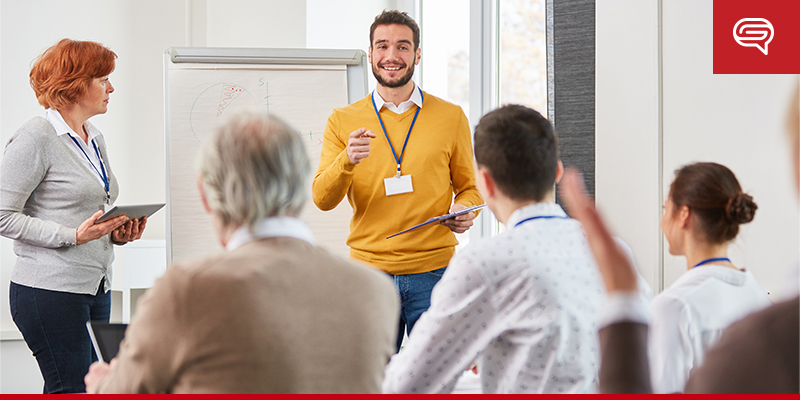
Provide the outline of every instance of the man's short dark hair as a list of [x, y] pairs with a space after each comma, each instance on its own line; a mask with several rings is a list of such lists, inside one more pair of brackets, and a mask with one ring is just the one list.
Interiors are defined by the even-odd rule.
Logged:
[[541, 201], [553, 188], [556, 177], [559, 156], [557, 138], [551, 123], [537, 111], [521, 105], [507, 105], [490, 112], [483, 116], [476, 127], [474, 136], [475, 146], [474, 154], [478, 165], [486, 168], [500, 190], [509, 197], [515, 200], [526, 200]]
[[413, 34], [414, 48], [415, 52], [418, 47], [419, 49], [420, 39], [420, 29], [416, 22], [405, 12], [401, 12], [397, 10], [389, 10], [391, 11], [384, 10], [380, 15], [376, 16], [370, 28], [370, 48], [372, 47], [374, 38], [374, 31], [378, 26], [395, 24], [404, 25], [410, 28]]

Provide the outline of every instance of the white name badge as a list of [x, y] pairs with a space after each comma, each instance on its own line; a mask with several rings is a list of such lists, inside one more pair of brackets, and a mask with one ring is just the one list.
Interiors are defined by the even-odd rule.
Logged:
[[402, 175], [400, 178], [392, 177], [384, 179], [385, 188], [386, 196], [388, 196], [405, 193], [413, 192], [412, 180], [410, 175]]

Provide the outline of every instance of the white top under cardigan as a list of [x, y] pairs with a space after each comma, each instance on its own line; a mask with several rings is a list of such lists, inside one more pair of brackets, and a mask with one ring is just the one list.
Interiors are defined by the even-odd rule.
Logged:
[[682, 392], [692, 369], [701, 365], [705, 352], [717, 342], [725, 328], [749, 314], [770, 306], [771, 302], [765, 290], [760, 287], [750, 272], [711, 264], [691, 269], [685, 273], [667, 289], [653, 299], [651, 306], [650, 347], [651, 353], [651, 371], [653, 388], [656, 393], [667, 393]]
[[[0, 235], [14, 240], [14, 251], [17, 257], [10, 281], [29, 287], [74, 293], [95, 294], [101, 281], [105, 276], [104, 291], [109, 290], [111, 283], [110, 266], [114, 258], [112, 243], [108, 235], [81, 245], [76, 245], [76, 228], [106, 204], [106, 192], [96, 173], [85, 166], [85, 157], [79, 157], [57, 133], [52, 124], [42, 117], [36, 117], [23, 125], [11, 138], [5, 148], [0, 167]], [[111, 204], [117, 199], [119, 189], [117, 181], [110, 166], [103, 136], [96, 135], [95, 140], [105, 165], [110, 187]], [[96, 129], [87, 122], [89, 132]]]
[[43, 117], [51, 123], [57, 134], [65, 143], [67, 147], [75, 153], [77, 157], [83, 161], [83, 165], [104, 185], [101, 166], [105, 166], [102, 160], [98, 158], [97, 153], [94, 148], [92, 141], [101, 135], [100, 131], [94, 127], [91, 123], [86, 122], [86, 131], [88, 138], [88, 143], [83, 141], [81, 137], [67, 124], [60, 112], [54, 109], [47, 108]]
[[[456, 254], [440, 281], [433, 289], [430, 308], [420, 317], [403, 349], [390, 360], [383, 383], [384, 393], [446, 393], [452, 391], [456, 381], [473, 361], [477, 359], [483, 393], [578, 393], [594, 391], [599, 363], [599, 347], [594, 314], [605, 298], [600, 277], [579, 223], [567, 217], [562, 208], [554, 203], [541, 203], [517, 209], [509, 218], [506, 231], [497, 236], [472, 242]], [[515, 227], [520, 221], [537, 216], [555, 216], [560, 218], [530, 220]]]

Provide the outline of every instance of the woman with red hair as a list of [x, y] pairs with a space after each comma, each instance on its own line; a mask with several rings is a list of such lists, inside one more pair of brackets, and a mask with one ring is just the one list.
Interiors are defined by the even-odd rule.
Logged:
[[106, 112], [110, 95], [114, 90], [108, 75], [114, 70], [116, 53], [95, 42], [64, 39], [45, 51], [35, 62], [30, 73], [30, 82], [40, 104], [46, 109], [44, 115], [26, 122], [8, 141], [0, 167], [0, 234], [13, 240], [17, 258], [11, 277], [9, 296], [12, 317], [38, 362], [45, 384], [44, 393], [85, 392], [83, 378], [92, 362], [96, 359], [85, 325], [88, 320], [108, 322], [110, 314], [110, 266], [113, 260], [113, 244], [120, 245], [140, 238], [146, 223], [146, 219], [129, 221], [123, 216], [100, 223], [96, 223], [104, 208], [116, 200], [119, 187], [110, 165], [103, 136], [87, 119]]

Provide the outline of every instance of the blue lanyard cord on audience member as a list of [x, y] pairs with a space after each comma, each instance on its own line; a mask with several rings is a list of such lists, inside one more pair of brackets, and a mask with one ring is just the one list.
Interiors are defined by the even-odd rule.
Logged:
[[520, 225], [526, 222], [531, 220], [542, 219], [569, 219], [569, 217], [565, 216], [538, 216], [534, 217], [531, 217], [518, 222], [514, 226], [515, 228]]
[[704, 260], [700, 262], [691, 268], [695, 268], [699, 266], [714, 262], [723, 261], [725, 261], [731, 263], [730, 259], [726, 257], [723, 257], [719, 258], [712, 258]]
[[109, 181], [107, 177], [106, 171], [96, 143], [93, 138], [92, 143], [94, 148], [100, 165], [101, 170], [98, 170], [87, 154], [83, 148], [73, 136], [69, 135], [69, 136], [76, 145], [83, 153], [94, 169], [101, 178], [104, 184], [107, 197], [110, 201], [109, 185]]
[[420, 106], [417, 109], [406, 137], [399, 158], [393, 147], [381, 118], [374, 99], [374, 91], [371, 97], [373, 107], [381, 125], [381, 126], [394, 157], [397, 164], [397, 177], [400, 178], [400, 170], [401, 160], [403, 155], [409, 138], [420, 110], [421, 106], [424, 101], [424, 96], [420, 88], [418, 86], [421, 98]]

